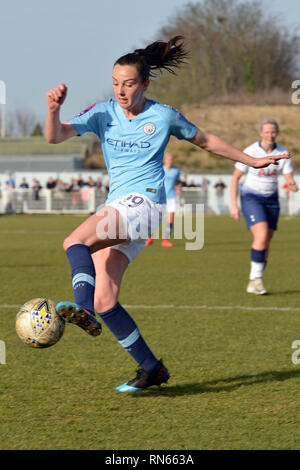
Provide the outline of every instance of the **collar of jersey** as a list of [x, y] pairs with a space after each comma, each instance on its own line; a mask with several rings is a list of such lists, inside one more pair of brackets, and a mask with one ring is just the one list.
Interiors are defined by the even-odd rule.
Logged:
[[[258, 144], [261, 149], [265, 151], [266, 154], [266, 152], [263, 148], [260, 141], [258, 141]], [[275, 142], [273, 146], [273, 147], [272, 151], [273, 150], [277, 149], [277, 143]]]
[[123, 121], [128, 123], [134, 121], [141, 119], [142, 119], [146, 116], [144, 116], [145, 112], [147, 112], [151, 104], [151, 100], [150, 100], [146, 98], [146, 102], [144, 107], [142, 111], [136, 116], [132, 118], [128, 118], [125, 114], [123, 110], [116, 100], [117, 99], [113, 98], [114, 103], [116, 112], [119, 118]]

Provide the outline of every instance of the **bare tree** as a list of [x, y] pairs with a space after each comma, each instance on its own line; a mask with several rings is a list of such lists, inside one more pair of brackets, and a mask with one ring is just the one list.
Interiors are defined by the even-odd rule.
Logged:
[[32, 112], [28, 110], [21, 109], [23, 110], [16, 110], [15, 113], [15, 118], [18, 131], [19, 134], [24, 137], [29, 135], [31, 134], [36, 123], [36, 117], [33, 112]]
[[153, 82], [153, 91], [155, 96], [174, 105], [180, 105], [184, 103], [194, 103], [204, 97], [214, 95], [223, 96], [244, 89], [249, 94], [263, 90], [267, 92], [274, 88], [289, 89], [291, 83], [297, 74], [299, 69], [298, 64], [299, 36], [289, 28], [285, 26], [274, 16], [265, 11], [259, 1], [246, 0], [242, 1], [234, 0], [205, 0], [201, 2], [191, 2], [184, 6], [156, 35], [163, 40], [179, 34], [184, 35], [190, 54], [188, 64], [178, 72], [179, 79], [163, 75]]

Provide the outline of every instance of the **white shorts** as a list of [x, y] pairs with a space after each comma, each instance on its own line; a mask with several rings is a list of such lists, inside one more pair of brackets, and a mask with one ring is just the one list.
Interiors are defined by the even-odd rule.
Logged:
[[177, 208], [177, 202], [176, 198], [168, 198], [167, 201], [167, 205], [166, 209], [168, 213], [175, 213]]
[[145, 246], [145, 240], [149, 237], [159, 228], [167, 206], [164, 204], [155, 203], [146, 196], [138, 193], [131, 193], [118, 199], [106, 205], [116, 208], [121, 216], [126, 232], [127, 241], [126, 242], [110, 247], [120, 251], [126, 255], [130, 262], [135, 259]]

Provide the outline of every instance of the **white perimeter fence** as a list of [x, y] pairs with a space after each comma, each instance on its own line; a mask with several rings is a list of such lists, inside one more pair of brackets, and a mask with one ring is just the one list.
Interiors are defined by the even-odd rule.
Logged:
[[[87, 214], [95, 212], [99, 206], [104, 205], [107, 195], [104, 185], [101, 189], [85, 186], [72, 191], [60, 190], [56, 188], [51, 190], [43, 188], [37, 193], [31, 188], [27, 189], [18, 188], [18, 180], [15, 189], [8, 188], [2, 185], [0, 192], [0, 213], [50, 213], [78, 213]], [[230, 191], [231, 175], [205, 175], [209, 182], [208, 186], [204, 187], [183, 187], [180, 196], [178, 196], [178, 213], [183, 210], [183, 206], [186, 204], [192, 205], [194, 211], [203, 204], [205, 213], [218, 214], [228, 214], [230, 210]], [[285, 180], [283, 176], [279, 176], [279, 191], [281, 210], [281, 215], [300, 215], [300, 192], [287, 194], [283, 187]], [[193, 182], [200, 185], [203, 177], [199, 175], [189, 175], [188, 182]], [[226, 186], [223, 191], [218, 192], [215, 186], [220, 177]], [[295, 179], [300, 188], [300, 175], [296, 174]]]

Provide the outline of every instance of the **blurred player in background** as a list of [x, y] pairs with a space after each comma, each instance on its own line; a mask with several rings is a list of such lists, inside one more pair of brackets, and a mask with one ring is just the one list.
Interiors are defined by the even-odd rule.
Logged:
[[[238, 221], [240, 217], [240, 211], [237, 200], [239, 182], [240, 178], [246, 174], [246, 177], [241, 192], [241, 207], [244, 217], [253, 236], [251, 251], [251, 266], [248, 285], [247, 292], [259, 295], [267, 294], [263, 281], [263, 276], [267, 261], [270, 243], [274, 233], [277, 228], [280, 209], [279, 205], [278, 188], [278, 174], [282, 173], [290, 190], [296, 192], [298, 189], [293, 176], [293, 167], [290, 159], [284, 159], [266, 168], [260, 169], [251, 168], [244, 164], [239, 162], [235, 163], [235, 169], [233, 173], [231, 187], [231, 217]], [[278, 123], [274, 119], [266, 118], [260, 123], [260, 140], [247, 147], [244, 152], [255, 158], [261, 158], [267, 155], [276, 155], [287, 154], [288, 150], [276, 142], [279, 131]]]
[[[119, 343], [140, 366], [135, 377], [116, 388], [121, 392], [133, 392], [169, 381], [169, 371], [150, 349], [133, 319], [118, 300], [122, 278], [130, 262], [135, 259], [145, 246], [145, 240], [157, 229], [164, 210], [166, 199], [164, 183], [163, 155], [171, 135], [188, 141], [201, 148], [234, 161], [240, 161], [248, 166], [264, 167], [276, 161], [280, 157], [254, 159], [215, 136], [202, 131], [175, 109], [144, 97], [154, 71], [173, 71], [187, 57], [180, 37], [174, 37], [169, 42], [158, 41], [119, 58], [114, 64], [112, 78], [114, 98], [97, 103], [69, 121], [61, 122], [59, 116], [61, 107], [67, 95], [67, 87], [63, 84], [46, 92], [48, 104], [48, 113], [46, 123], [46, 138], [49, 143], [59, 143], [77, 135], [92, 132], [99, 136], [109, 175], [109, 192], [106, 205], [93, 214], [68, 236], [63, 243], [71, 268], [75, 302], [59, 302], [56, 307], [58, 313], [67, 321], [76, 324], [92, 336], [97, 336], [101, 331], [101, 326], [95, 315], [95, 311], [114, 335]], [[137, 225], [143, 235], [137, 236]]]
[[[177, 206], [177, 195], [179, 195], [181, 190], [180, 174], [180, 170], [174, 165], [174, 156], [168, 152], [164, 157], [164, 166], [165, 178], [164, 182], [166, 194], [166, 198], [167, 204], [166, 208], [167, 214], [167, 220], [164, 237], [161, 244], [164, 247], [171, 247], [174, 245], [170, 240], [171, 235], [173, 230], [174, 218]], [[146, 241], [146, 246], [153, 244], [153, 240], [150, 236]]]

